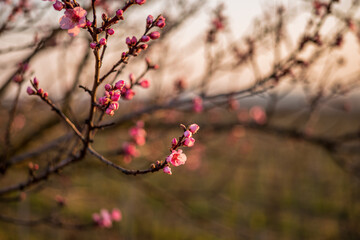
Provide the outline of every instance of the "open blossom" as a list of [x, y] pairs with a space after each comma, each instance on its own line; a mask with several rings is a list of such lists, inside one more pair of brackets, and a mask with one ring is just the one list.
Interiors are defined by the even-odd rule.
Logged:
[[163, 172], [167, 174], [172, 175], [171, 168], [168, 166], [167, 166], [163, 168]]
[[181, 149], [177, 150], [173, 150], [171, 154], [166, 158], [166, 161], [171, 163], [171, 164], [175, 166], [179, 166], [185, 164], [185, 163], [187, 159], [186, 155], [185, 155]]
[[122, 219], [122, 214], [120, 210], [116, 208], [114, 208], [111, 213], [111, 217], [113, 221], [121, 221]]
[[87, 15], [87, 11], [80, 7], [76, 7], [73, 9], [66, 9], [65, 12], [64, 16], [61, 17], [59, 21], [61, 29], [68, 29], [68, 32], [70, 36], [76, 36], [80, 32], [80, 28], [85, 27], [86, 25], [86, 20], [85, 16]]

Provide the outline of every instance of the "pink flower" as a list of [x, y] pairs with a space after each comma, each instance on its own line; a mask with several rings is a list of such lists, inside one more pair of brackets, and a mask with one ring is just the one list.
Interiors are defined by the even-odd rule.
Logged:
[[166, 158], [166, 161], [169, 162], [175, 166], [179, 166], [185, 164], [185, 163], [187, 159], [186, 155], [182, 153], [182, 151], [181, 149], [177, 151], [175, 150], [173, 150], [171, 154]]
[[68, 29], [68, 32], [70, 36], [76, 36], [80, 32], [80, 28], [85, 27], [86, 25], [86, 20], [85, 16], [87, 15], [87, 11], [80, 7], [76, 7], [73, 9], [66, 9], [65, 11], [65, 15], [60, 18], [59, 22], [62, 29]]
[[106, 209], [102, 209], [100, 213], [101, 217], [101, 225], [99, 225], [106, 228], [110, 228], [112, 225], [112, 221], [110, 213]]
[[146, 131], [143, 128], [143, 122], [139, 121], [136, 126], [129, 129], [129, 135], [133, 138], [136, 143], [136, 144], [140, 145], [140, 146], [145, 144]]
[[167, 166], [163, 168], [163, 172], [167, 174], [172, 175], [171, 168], [168, 166]]
[[148, 35], [152, 40], [158, 39], [160, 37], [160, 33], [156, 31], [151, 33]]
[[99, 42], [99, 44], [104, 46], [105, 44], [106, 46], [106, 39], [105, 38], [101, 38]]
[[192, 132], [188, 130], [183, 133], [185, 134], [183, 134], [185, 138], [188, 138], [192, 136]]
[[115, 115], [114, 114], [114, 110], [110, 109], [112, 108], [107, 108], [105, 112], [107, 114], [111, 116]]
[[119, 106], [119, 103], [117, 102], [112, 102], [109, 106], [108, 108], [112, 110], [118, 110]]
[[122, 217], [122, 214], [120, 210], [116, 208], [114, 208], [111, 213], [111, 217], [113, 221], [121, 221]]
[[106, 91], [110, 91], [112, 88], [113, 87], [109, 84], [106, 84], [104, 87]]
[[125, 100], [130, 100], [134, 97], [135, 93], [132, 89], [128, 88], [129, 89], [126, 89], [123, 95], [121, 96], [123, 96]]
[[112, 97], [111, 95], [111, 100], [116, 102], [117, 101], [119, 100], [121, 95], [119, 91], [114, 91]]
[[141, 87], [145, 88], [149, 88], [150, 84], [148, 80], [144, 79], [139, 82], [139, 83]]
[[194, 146], [195, 140], [194, 138], [190, 137], [188, 138], [187, 138], [183, 141], [183, 145], [187, 147], [191, 147]]
[[189, 131], [193, 133], [194, 134], [198, 131], [200, 127], [196, 124], [191, 124], [189, 127]]

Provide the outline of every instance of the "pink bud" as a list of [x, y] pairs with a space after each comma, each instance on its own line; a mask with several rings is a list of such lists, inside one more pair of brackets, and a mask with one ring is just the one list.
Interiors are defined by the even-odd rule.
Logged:
[[173, 147], [177, 145], [178, 143], [177, 139], [175, 138], [173, 138], [172, 141], [172, 145]]
[[116, 89], [120, 90], [124, 87], [125, 83], [123, 80], [119, 80], [121, 81], [116, 82], [115, 87]]
[[194, 134], [198, 131], [200, 127], [196, 124], [191, 124], [189, 127], [189, 131]]
[[116, 15], [119, 19], [123, 19], [123, 10], [119, 9], [116, 11]]
[[147, 44], [141, 44], [139, 47], [140, 49], [145, 50], [149, 47], [148, 46]]
[[157, 64], [156, 63], [153, 67], [153, 69], [157, 70], [158, 68], [159, 70], [159, 65]]
[[91, 21], [87, 20], [86, 22], [86, 26], [90, 27], [92, 25]]
[[192, 147], [194, 145], [195, 141], [195, 139], [191, 137], [188, 138], [187, 138], [183, 141], [183, 145], [188, 147]]
[[156, 31], [151, 33], [150, 32], [149, 37], [153, 40], [158, 39], [160, 37], [160, 33]]
[[139, 5], [141, 5], [145, 3], [147, 1], [145, 0], [135, 0], [135, 3]]
[[95, 49], [97, 45], [96, 42], [91, 42], [90, 44], [90, 48], [93, 49]]
[[143, 42], [148, 42], [150, 39], [150, 37], [146, 35], [145, 35], [141, 37], [140, 41]]
[[107, 32], [109, 35], [113, 35], [115, 32], [113, 31], [115, 30], [111, 28], [107, 30]]
[[166, 25], [165, 22], [165, 18], [162, 16], [160, 16], [157, 21], [156, 24], [157, 27], [162, 28]]
[[46, 91], [44, 94], [44, 98], [47, 98], [48, 97], [48, 93]]
[[110, 91], [112, 88], [113, 87], [109, 84], [106, 84], [104, 88], [105, 88], [106, 91]]
[[119, 91], [115, 91], [117, 92], [114, 92], [113, 96], [111, 96], [111, 100], [116, 102], [117, 101], [119, 100], [121, 95]]
[[108, 17], [106, 13], [102, 13], [102, 19], [103, 21], [107, 21]]
[[18, 83], [22, 82], [23, 78], [22, 75], [18, 74], [17, 74], [13, 77], [13, 81], [17, 83]]
[[129, 73], [129, 78], [130, 82], [134, 83], [135, 81], [135, 77], [133, 73], [131, 73], [130, 75]]
[[153, 19], [154, 19], [152, 15], [148, 15], [147, 19], [146, 20], [147, 25], [148, 27], [153, 23]]
[[127, 45], [131, 45], [131, 40], [128, 36], [126, 39], [126, 43]]
[[110, 115], [111, 116], [115, 115], [114, 114], [114, 110], [113, 110], [109, 108], [106, 109], [106, 114]]
[[183, 136], [186, 138], [188, 138], [192, 136], [192, 133], [191, 132], [187, 130], [187, 131], [184, 132]]
[[119, 106], [119, 103], [117, 102], [113, 102], [109, 105], [109, 109], [114, 110], [118, 110]]
[[35, 94], [35, 91], [30, 87], [27, 88], [27, 92], [30, 96], [31, 95]]
[[60, 1], [56, 1], [53, 5], [54, 9], [58, 11], [62, 10], [64, 6], [63, 5]]
[[141, 80], [139, 83], [141, 87], [145, 88], [149, 88], [150, 84], [148, 80], [144, 79], [145, 80]]
[[137, 43], [137, 39], [134, 35], [131, 40], [131, 45], [135, 45]]
[[172, 175], [171, 168], [168, 166], [167, 166], [163, 168], [163, 172], [167, 174]]
[[41, 87], [40, 89], [38, 89], [37, 93], [41, 95], [42, 95], [44, 91]]
[[34, 86], [37, 87], [38, 87], [39, 83], [38, 79], [35, 77], [33, 81]]
[[101, 38], [99, 42], [100, 45], [106, 45], [106, 39], [105, 38]]

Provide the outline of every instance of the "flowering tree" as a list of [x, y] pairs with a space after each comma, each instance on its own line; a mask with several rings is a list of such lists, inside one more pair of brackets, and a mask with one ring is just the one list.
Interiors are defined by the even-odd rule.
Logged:
[[[231, 34], [225, 5], [217, 5], [211, 14], [211, 21], [201, 41], [193, 41], [185, 49], [169, 49], [173, 45], [179, 45], [172, 39], [165, 41], [193, 16], [206, 5], [205, 1], [173, 1], [176, 14], [165, 13], [155, 17], [147, 14], [142, 20], [145, 27], [139, 35], [133, 33], [138, 22], [128, 20], [147, 5], [156, 1], [136, 0], [117, 2], [101, 0], [84, 1], [60, 0], [42, 2], [21, 0], [0, 2], [5, 9], [0, 28], [0, 37], [12, 36], [25, 29], [30, 43], [5, 46], [0, 52], [12, 58], [19, 50], [24, 52], [22, 58], [4, 63], [4, 75], [0, 87], [0, 96], [4, 102], [3, 134], [0, 163], [0, 198], [4, 203], [25, 201], [50, 180], [61, 177], [61, 172], [72, 175], [78, 165], [86, 166], [91, 158], [109, 167], [106, 171], [114, 171], [133, 176], [146, 175], [160, 171], [171, 176], [175, 168], [193, 160], [186, 153], [187, 148], [197, 147], [194, 136], [200, 128], [219, 133], [229, 128], [236, 137], [249, 130], [307, 142], [325, 151], [340, 168], [358, 178], [358, 152], [351, 150], [359, 147], [359, 123], [339, 132], [322, 130], [322, 112], [330, 107], [347, 114], [350, 110], [351, 98], [356, 95], [359, 84], [358, 73], [351, 68], [353, 76], [343, 77], [344, 58], [332, 59], [334, 52], [339, 53], [348, 40], [353, 47], [359, 35], [356, 16], [359, 2], [353, 0], [345, 11], [336, 0], [312, 1], [306, 5], [308, 14], [304, 31], [297, 35], [297, 42], [293, 43], [286, 24], [292, 24], [293, 9], [277, 6], [254, 22], [251, 33], [237, 40]], [[58, 228], [88, 229], [93, 228], [109, 228], [122, 218], [121, 206], [102, 207], [83, 221], [72, 221], [59, 213], [57, 208], [40, 217], [13, 218], [11, 207], [0, 213], [0, 220], [21, 225], [48, 225]], [[186, 56], [193, 56], [190, 64], [194, 65], [199, 57], [192, 48], [201, 49], [204, 55], [203, 68], [197, 67], [196, 72], [201, 73], [200, 77], [182, 73], [187, 67]], [[147, 131], [149, 125], [155, 129], [158, 121], [163, 129], [169, 124], [169, 130], [180, 124], [180, 133], [167, 139], [169, 133], [154, 137]], [[42, 53], [50, 54], [65, 51], [57, 65], [62, 74], [56, 78], [48, 59], [41, 58]], [[286, 115], [288, 122], [279, 120], [285, 111], [280, 106], [288, 101], [297, 101], [291, 105], [292, 113]], [[60, 210], [67, 205], [66, 198], [58, 194], [55, 199]], [[58, 21], [54, 26], [39, 17], [50, 11], [49, 18]], [[335, 21], [337, 27], [325, 33], [329, 18]], [[228, 180], [225, 175], [210, 192], [214, 192]], [[168, 144], [164, 149], [157, 140], [163, 138]], [[250, 147], [244, 144], [240, 153], [245, 155]], [[161, 74], [166, 80], [175, 79], [170, 85], [161, 80]], [[145, 163], [134, 161], [143, 155]], [[146, 156], [146, 145], [152, 149]], [[151, 138], [155, 141], [149, 144], [147, 138]], [[315, 79], [321, 73], [321, 80]], [[238, 149], [236, 143], [231, 149]], [[230, 78], [239, 80], [228, 82]], [[193, 155], [195, 160], [201, 158]]]

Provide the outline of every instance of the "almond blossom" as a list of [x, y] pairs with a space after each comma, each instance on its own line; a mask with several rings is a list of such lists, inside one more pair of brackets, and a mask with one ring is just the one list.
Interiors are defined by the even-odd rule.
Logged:
[[80, 31], [80, 27], [81, 28], [86, 26], [86, 19], [87, 11], [80, 7], [76, 7], [73, 9], [66, 9], [64, 14], [65, 15], [60, 18], [59, 22], [62, 29], [68, 29], [68, 34], [71, 36], [77, 36]]
[[173, 150], [171, 154], [166, 158], [166, 161], [171, 163], [171, 164], [175, 166], [179, 166], [185, 164], [185, 163], [187, 159], [186, 155], [185, 155], [181, 149], [177, 150]]

